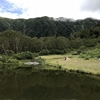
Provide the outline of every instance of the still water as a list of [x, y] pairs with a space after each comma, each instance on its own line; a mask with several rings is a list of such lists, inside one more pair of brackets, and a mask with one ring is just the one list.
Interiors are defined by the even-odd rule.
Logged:
[[[92, 77], [88, 75], [82, 74], [78, 74], [64, 71], [60, 70], [55, 70], [57, 71], [51, 70], [42, 70], [30, 72], [28, 72], [32, 69], [28, 69], [25, 71], [27, 69], [22, 70], [22, 69], [17, 69], [16, 71], [10, 70], [4, 70], [0, 71], [0, 100], [100, 100], [100, 80], [99, 76], [96, 78]], [[22, 74], [21, 72], [22, 71]], [[24, 74], [23, 72], [24, 71]]]

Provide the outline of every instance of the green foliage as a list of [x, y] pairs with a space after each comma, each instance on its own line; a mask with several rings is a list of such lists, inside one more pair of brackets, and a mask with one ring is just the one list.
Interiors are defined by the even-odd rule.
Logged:
[[33, 42], [31, 38], [27, 36], [23, 35], [19, 32], [18, 32], [11, 30], [5, 30], [7, 31], [2, 31], [4, 32], [0, 33], [0, 50], [2, 54], [3, 52], [7, 55], [8, 55], [14, 52], [16, 53], [26, 51], [32, 51], [33, 47]]
[[89, 53], [85, 54], [81, 54], [80, 53], [79, 58], [84, 58], [84, 60], [90, 60], [88, 59], [93, 58], [93, 56], [88, 54]]
[[8, 60], [8, 57], [4, 55], [2, 56], [0, 56], [0, 61], [4, 63]]
[[89, 30], [85, 29], [83, 30], [81, 30], [80, 33], [80, 38], [83, 38], [81, 39], [86, 38], [87, 38], [91, 35], [90, 34]]
[[81, 54], [80, 53], [79, 58], [85, 58], [86, 56], [87, 55]]
[[[8, 29], [9, 29], [22, 32], [22, 33], [27, 35], [31, 37], [40, 37], [55, 36], [61, 36], [70, 37], [71, 33], [76, 32], [81, 30], [80, 37], [83, 38], [87, 38], [89, 31], [85, 30], [82, 30], [83, 29], [88, 29], [92, 26], [96, 25], [96, 23], [100, 22], [97, 20], [95, 20], [91, 18], [87, 18], [83, 20], [79, 20], [73, 21], [69, 19], [65, 19], [64, 21], [59, 18], [55, 20], [53, 19], [55, 18], [51, 18], [49, 17], [46, 16], [37, 18], [26, 19], [28, 20], [22, 19], [12, 19], [4, 18], [0, 18], [0, 32], [4, 31]], [[100, 36], [98, 33], [100, 32], [100, 28], [98, 27], [99, 28], [90, 29], [93, 31], [93, 35], [91, 32], [91, 35], [92, 37], [95, 32], [95, 36]], [[84, 34], [85, 33], [87, 34]]]
[[91, 58], [100, 58], [100, 49], [96, 49], [92, 50], [88, 50], [86, 53], [82, 53], [78, 56], [81, 58], [85, 58], [83, 59], [87, 60]]
[[80, 54], [81, 52], [81, 50], [79, 48], [77, 51], [77, 54]]
[[35, 59], [38, 63], [39, 61], [39, 65], [42, 64], [46, 63], [45, 62], [45, 60], [40, 57], [39, 57]]
[[31, 52], [27, 51], [26, 52], [22, 52], [14, 55], [15, 58], [19, 60], [28, 59], [33, 59], [33, 54]]
[[16, 59], [9, 59], [5, 62], [8, 63], [18, 63], [18, 60]]
[[82, 46], [84, 45], [83, 39], [79, 38], [75, 38], [74, 40], [70, 40], [70, 46], [73, 48], [78, 49]]
[[80, 46], [80, 49], [83, 54], [87, 49], [86, 46]]
[[83, 60], [89, 60], [89, 57], [87, 57]]
[[38, 53], [33, 53], [33, 55], [32, 53], [33, 57], [38, 57], [39, 56]]
[[40, 55], [46, 55], [50, 54], [50, 51], [45, 49], [44, 49], [40, 51], [39, 54]]
[[100, 49], [100, 43], [97, 43], [96, 48]]
[[[100, 48], [100, 27], [98, 24], [98, 22], [100, 21], [89, 18], [82, 20], [70, 21], [72, 20], [67, 19], [63, 21], [64, 20], [59, 19], [59, 18], [55, 20], [52, 18], [51, 18], [44, 16], [45, 17], [29, 19], [28, 20], [22, 19], [16, 19], [14, 20], [10, 19], [0, 18], [0, 27], [1, 25], [0, 32], [0, 53], [3, 54], [7, 55], [9, 56], [14, 54], [12, 53], [26, 52], [24, 51], [35, 52], [39, 52], [40, 55], [55, 54], [63, 54], [67, 52], [65, 51], [69, 49], [72, 50], [76, 50], [76, 54], [84, 53], [85, 52], [87, 48], [95, 47]], [[26, 36], [27, 35], [29, 36]], [[20, 60], [20, 57], [19, 58]]]
[[15, 52], [11, 50], [7, 50], [7, 52], [8, 56], [12, 56], [14, 53]]
[[97, 44], [97, 39], [90, 39], [85, 41], [86, 47], [95, 47]]
[[59, 65], [58, 69], [62, 69], [62, 67], [63, 66]]
[[62, 50], [56, 49], [52, 49], [50, 53], [53, 54], [62, 54], [66, 53], [66, 50]]
[[85, 74], [87, 73], [82, 70], [76, 70], [77, 73]]

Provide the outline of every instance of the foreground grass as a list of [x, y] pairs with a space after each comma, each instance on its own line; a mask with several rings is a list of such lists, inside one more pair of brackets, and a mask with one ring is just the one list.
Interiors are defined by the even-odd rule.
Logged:
[[75, 55], [71, 56], [73, 55], [66, 55], [71, 59], [67, 60], [65, 60], [63, 59], [67, 56], [65, 55], [51, 55], [47, 56], [41, 56], [42, 58], [46, 60], [46, 62], [52, 65], [56, 65], [54, 66], [60, 65], [62, 69], [73, 70], [78, 70], [83, 71], [88, 73], [99, 74], [100, 74], [100, 60], [96, 59], [85, 60], [81, 58], [77, 58], [79, 57]]

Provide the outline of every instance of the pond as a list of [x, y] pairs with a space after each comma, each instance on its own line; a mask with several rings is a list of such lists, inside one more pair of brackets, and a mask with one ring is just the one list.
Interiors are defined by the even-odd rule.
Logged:
[[78, 74], [73, 72], [69, 72], [62, 70], [56, 70], [38, 69], [32, 69], [31, 67], [27, 68], [27, 67], [11, 69], [3, 66], [4, 67], [0, 67], [0, 100], [100, 100], [100, 77], [98, 76], [89, 75], [83, 74]]

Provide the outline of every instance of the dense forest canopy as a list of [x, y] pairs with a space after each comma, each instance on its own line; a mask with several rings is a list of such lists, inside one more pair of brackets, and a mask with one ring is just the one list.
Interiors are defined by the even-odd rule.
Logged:
[[93, 26], [98, 25], [100, 22], [100, 21], [95, 19], [89, 18], [87, 18], [83, 20], [74, 20], [76, 21], [69, 19], [65, 19], [64, 21], [64, 18], [58, 18], [56, 19], [45, 16], [43, 17], [38, 18], [22, 19], [12, 19], [4, 18], [0, 17], [0, 32], [4, 31], [8, 29], [14, 30], [16, 31], [20, 31], [22, 33], [27, 35], [31, 37], [39, 37], [54, 36], [63, 36], [69, 38], [72, 33], [73, 35], [73, 33], [81, 30], [82, 29], [88, 29]]
[[39, 54], [62, 54], [74, 49], [81, 49], [93, 47], [100, 48], [100, 21], [95, 19], [89, 18], [82, 20], [78, 20], [74, 21], [69, 19], [63, 20], [59, 19], [55, 19], [47, 17], [36, 18], [26, 19], [15, 19], [1, 18], [0, 16], [0, 53], [5, 53], [7, 56], [11, 50], [16, 53], [26, 51], [35, 52], [39, 52]]

